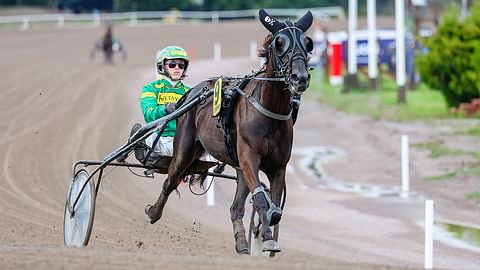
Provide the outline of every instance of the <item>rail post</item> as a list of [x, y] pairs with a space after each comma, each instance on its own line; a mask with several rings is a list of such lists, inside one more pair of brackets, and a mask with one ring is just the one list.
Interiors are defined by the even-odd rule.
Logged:
[[57, 21], [57, 28], [63, 28], [65, 23], [65, 18], [63, 14], [61, 15], [59, 15]]
[[137, 14], [135, 13], [130, 13], [130, 20], [129, 22], [130, 26], [136, 26], [138, 21], [137, 18]]
[[219, 13], [217, 12], [212, 12], [211, 17], [213, 25], [214, 24], [218, 24], [219, 22]]
[[425, 203], [425, 248], [424, 265], [424, 269], [432, 269], [433, 267], [433, 234], [434, 212], [434, 204], [433, 200], [426, 200]]
[[21, 31], [24, 31], [28, 29], [30, 24], [30, 21], [28, 17], [27, 16], [23, 17], [22, 24], [22, 26], [20, 28]]
[[401, 140], [401, 168], [402, 184], [402, 188], [401, 197], [405, 198], [409, 197], [409, 140], [407, 135], [402, 135]]
[[[207, 194], [207, 206], [215, 206], [215, 193], [213, 176], [208, 175], [206, 179], [206, 185], [208, 189]], [[214, 172], [214, 168], [210, 168], [208, 171], [211, 173]]]
[[99, 27], [100, 25], [100, 14], [97, 12], [93, 14], [93, 21], [94, 27]]
[[257, 57], [257, 42], [255, 40], [251, 40], [250, 43], [250, 60], [254, 61]]
[[221, 61], [221, 44], [219, 42], [215, 42], [214, 47], [214, 62], [216, 63], [220, 63]]

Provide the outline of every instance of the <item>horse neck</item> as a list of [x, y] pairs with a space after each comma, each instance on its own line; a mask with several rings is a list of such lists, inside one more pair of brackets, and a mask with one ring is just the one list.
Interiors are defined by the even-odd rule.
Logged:
[[[288, 85], [283, 82], [273, 81], [265, 81], [262, 85], [258, 95], [261, 104], [265, 107], [274, 112], [282, 114], [287, 114], [290, 110], [290, 103], [291, 95], [288, 89]], [[272, 61], [270, 58], [266, 67], [265, 78], [274, 78], [275, 76]]]

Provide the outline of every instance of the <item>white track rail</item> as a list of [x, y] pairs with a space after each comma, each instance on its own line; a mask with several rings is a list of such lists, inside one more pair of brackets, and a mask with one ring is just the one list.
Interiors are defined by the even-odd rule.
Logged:
[[[134, 26], [145, 22], [158, 21], [162, 23], [169, 23], [181, 21], [189, 21], [191, 20], [217, 23], [221, 20], [242, 19], [253, 19], [258, 20], [258, 9], [251, 9], [249, 10], [223, 11], [155, 11], [133, 12], [103, 13], [91, 13], [77, 14], [67, 13], [45, 14], [28, 15], [0, 16], [0, 26], [7, 24], [19, 25], [21, 30], [27, 30], [32, 23], [49, 23], [61, 28], [76, 22], [86, 22], [95, 27], [99, 27], [102, 21], [112, 21], [122, 22]], [[322, 8], [298, 9], [269, 9], [269, 13], [277, 18], [286, 17], [293, 18], [302, 16], [308, 9], [312, 12], [315, 19], [322, 20], [329, 20], [333, 18], [345, 18], [344, 10], [340, 7], [320, 7]]]

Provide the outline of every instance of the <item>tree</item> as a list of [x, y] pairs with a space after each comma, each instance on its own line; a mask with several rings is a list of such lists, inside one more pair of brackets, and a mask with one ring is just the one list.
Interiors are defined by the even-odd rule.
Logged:
[[457, 19], [458, 10], [453, 11], [456, 14], [446, 14], [444, 21], [438, 29], [436, 34], [424, 41], [429, 53], [418, 57], [417, 62], [422, 80], [428, 85], [433, 88], [441, 90], [449, 107], [457, 107], [463, 102], [470, 102], [472, 99], [480, 97], [480, 5], [474, 5], [472, 8], [472, 15], [463, 21]]

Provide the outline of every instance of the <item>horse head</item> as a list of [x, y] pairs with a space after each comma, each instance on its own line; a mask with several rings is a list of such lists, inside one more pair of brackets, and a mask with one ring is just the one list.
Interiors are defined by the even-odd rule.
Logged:
[[311, 38], [306, 36], [305, 33], [312, 24], [313, 20], [313, 15], [309, 10], [302, 17], [295, 22], [288, 21], [280, 22], [267, 13], [263, 8], [259, 12], [259, 18], [262, 23], [272, 34], [270, 43], [267, 49], [268, 51], [266, 56], [272, 61], [275, 77], [284, 78], [285, 82], [289, 87], [292, 94], [299, 95], [303, 93], [308, 87], [310, 76], [308, 72], [308, 63], [309, 55], [313, 49], [313, 42]]

